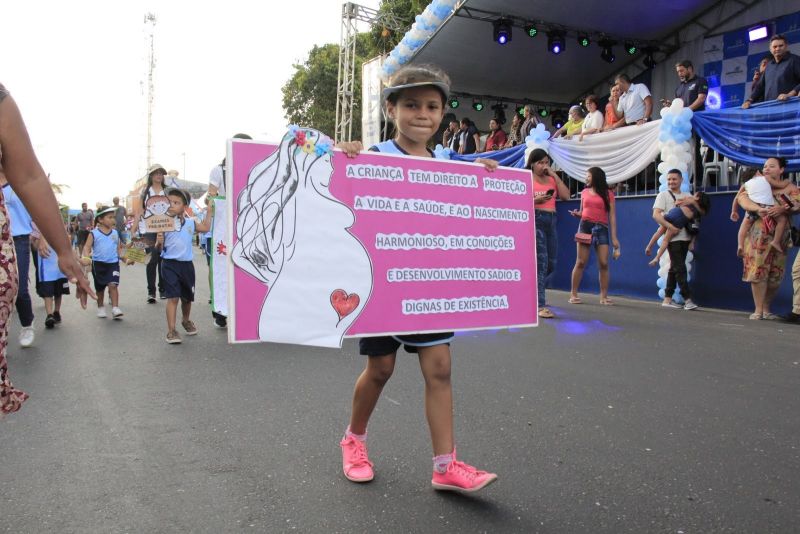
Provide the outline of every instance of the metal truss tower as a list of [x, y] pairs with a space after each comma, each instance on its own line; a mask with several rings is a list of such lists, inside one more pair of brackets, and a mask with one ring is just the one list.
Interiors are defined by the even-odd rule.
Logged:
[[355, 101], [354, 88], [356, 57], [356, 46], [358, 34], [357, 22], [364, 22], [370, 25], [382, 24], [386, 29], [399, 32], [403, 29], [401, 24], [393, 14], [381, 14], [377, 10], [365, 7], [348, 1], [342, 7], [342, 22], [337, 87], [337, 96], [335, 142], [348, 141], [352, 140], [352, 128], [354, 101]]

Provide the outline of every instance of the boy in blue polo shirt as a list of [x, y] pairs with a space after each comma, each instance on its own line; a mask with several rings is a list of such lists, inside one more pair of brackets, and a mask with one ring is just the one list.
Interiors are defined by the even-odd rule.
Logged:
[[98, 305], [97, 318], [107, 318], [104, 300], [104, 293], [107, 286], [112, 307], [112, 318], [119, 321], [124, 314], [119, 307], [119, 293], [118, 288], [120, 277], [119, 259], [122, 254], [122, 243], [116, 230], [115, 207], [102, 206], [98, 209], [95, 219], [95, 228], [88, 234], [81, 261], [83, 265], [91, 265]]
[[156, 248], [161, 249], [161, 278], [164, 282], [165, 294], [167, 300], [166, 313], [168, 330], [165, 342], [178, 345], [182, 340], [176, 329], [177, 309], [179, 299], [181, 303], [182, 325], [188, 336], [196, 335], [198, 330], [190, 319], [191, 305], [194, 299], [195, 281], [195, 272], [193, 264], [193, 251], [192, 246], [194, 234], [210, 231], [212, 217], [207, 216], [203, 222], [193, 218], [185, 217], [184, 212], [190, 201], [190, 194], [178, 188], [168, 188], [166, 192], [170, 202], [169, 215], [177, 217], [180, 221], [180, 230], [157, 234]]

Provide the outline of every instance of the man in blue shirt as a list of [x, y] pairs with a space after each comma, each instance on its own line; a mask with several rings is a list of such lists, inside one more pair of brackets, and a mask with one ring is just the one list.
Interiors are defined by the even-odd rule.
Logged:
[[747, 110], [752, 103], [773, 100], [784, 101], [791, 97], [797, 96], [800, 91], [800, 57], [790, 53], [785, 36], [778, 34], [773, 36], [770, 42], [770, 49], [773, 59], [767, 66], [763, 74], [758, 81], [750, 98], [743, 103], [742, 108]]

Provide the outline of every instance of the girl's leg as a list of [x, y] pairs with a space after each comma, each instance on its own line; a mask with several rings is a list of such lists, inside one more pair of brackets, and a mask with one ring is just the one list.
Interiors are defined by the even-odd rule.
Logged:
[[760, 316], [764, 314], [765, 303], [767, 292], [767, 284], [766, 280], [761, 282], [751, 282], [751, 287], [755, 308], [753, 315]]
[[749, 231], [752, 224], [752, 220], [746, 215], [745, 215], [739, 228], [737, 236], [737, 257], [744, 257], [744, 245], [745, 237]]
[[179, 298], [167, 298], [166, 312], [166, 316], [168, 328], [168, 332], [176, 331], [176, 319], [178, 303]]
[[113, 284], [108, 286], [109, 298], [111, 302], [112, 307], [118, 307], [119, 299], [119, 293], [117, 285]]
[[192, 302], [188, 300], [183, 300], [182, 298], [181, 303], [181, 307], [182, 317], [183, 321], [189, 321], [191, 312]]
[[778, 292], [780, 285], [771, 285], [767, 282], [767, 287], [765, 292], [763, 304], [763, 314], [770, 314], [770, 309], [771, 303], [774, 299]]
[[775, 223], [774, 236], [769, 246], [775, 249], [779, 252], [783, 252], [783, 249], [781, 241], [787, 226], [788, 221], [788, 217], [784, 216], [774, 217]]
[[600, 294], [601, 303], [607, 301], [610, 275], [609, 268], [609, 245], [598, 245], [596, 248], [596, 254], [598, 263]]
[[381, 356], [367, 356], [367, 364], [364, 370], [357, 379], [354, 389], [350, 422], [350, 432], [361, 435], [366, 434], [368, 422], [381, 394], [383, 388], [393, 373], [396, 357], [396, 352]]
[[674, 230], [668, 230], [664, 229], [664, 237], [654, 259], [649, 262], [649, 266], [657, 266], [659, 263], [661, 258], [666, 251], [672, 238], [677, 234]]
[[572, 271], [571, 284], [571, 297], [577, 299], [578, 295], [578, 291], [582, 278], [590, 253], [590, 248], [588, 244], [576, 243], [576, 262]]
[[544, 225], [543, 217], [537, 216], [536, 237], [537, 278], [537, 290], [538, 308], [544, 308], [546, 304], [546, 296], [545, 294], [548, 262], [549, 262], [548, 253], [548, 237]]
[[451, 381], [451, 356], [448, 344], [443, 344], [430, 347], [419, 347], [419, 354], [420, 367], [425, 381], [425, 402], [426, 416], [429, 426], [434, 456], [451, 454], [454, 448], [453, 425], [453, 405]]

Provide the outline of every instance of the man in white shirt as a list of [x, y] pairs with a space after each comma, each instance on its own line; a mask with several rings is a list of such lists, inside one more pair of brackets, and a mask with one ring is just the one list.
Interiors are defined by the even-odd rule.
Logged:
[[620, 90], [619, 106], [618, 110], [622, 117], [612, 128], [616, 128], [625, 125], [630, 125], [635, 124], [640, 125], [649, 122], [653, 107], [652, 97], [648, 88], [643, 84], [633, 84], [630, 79], [626, 74], [619, 74], [614, 81]]

